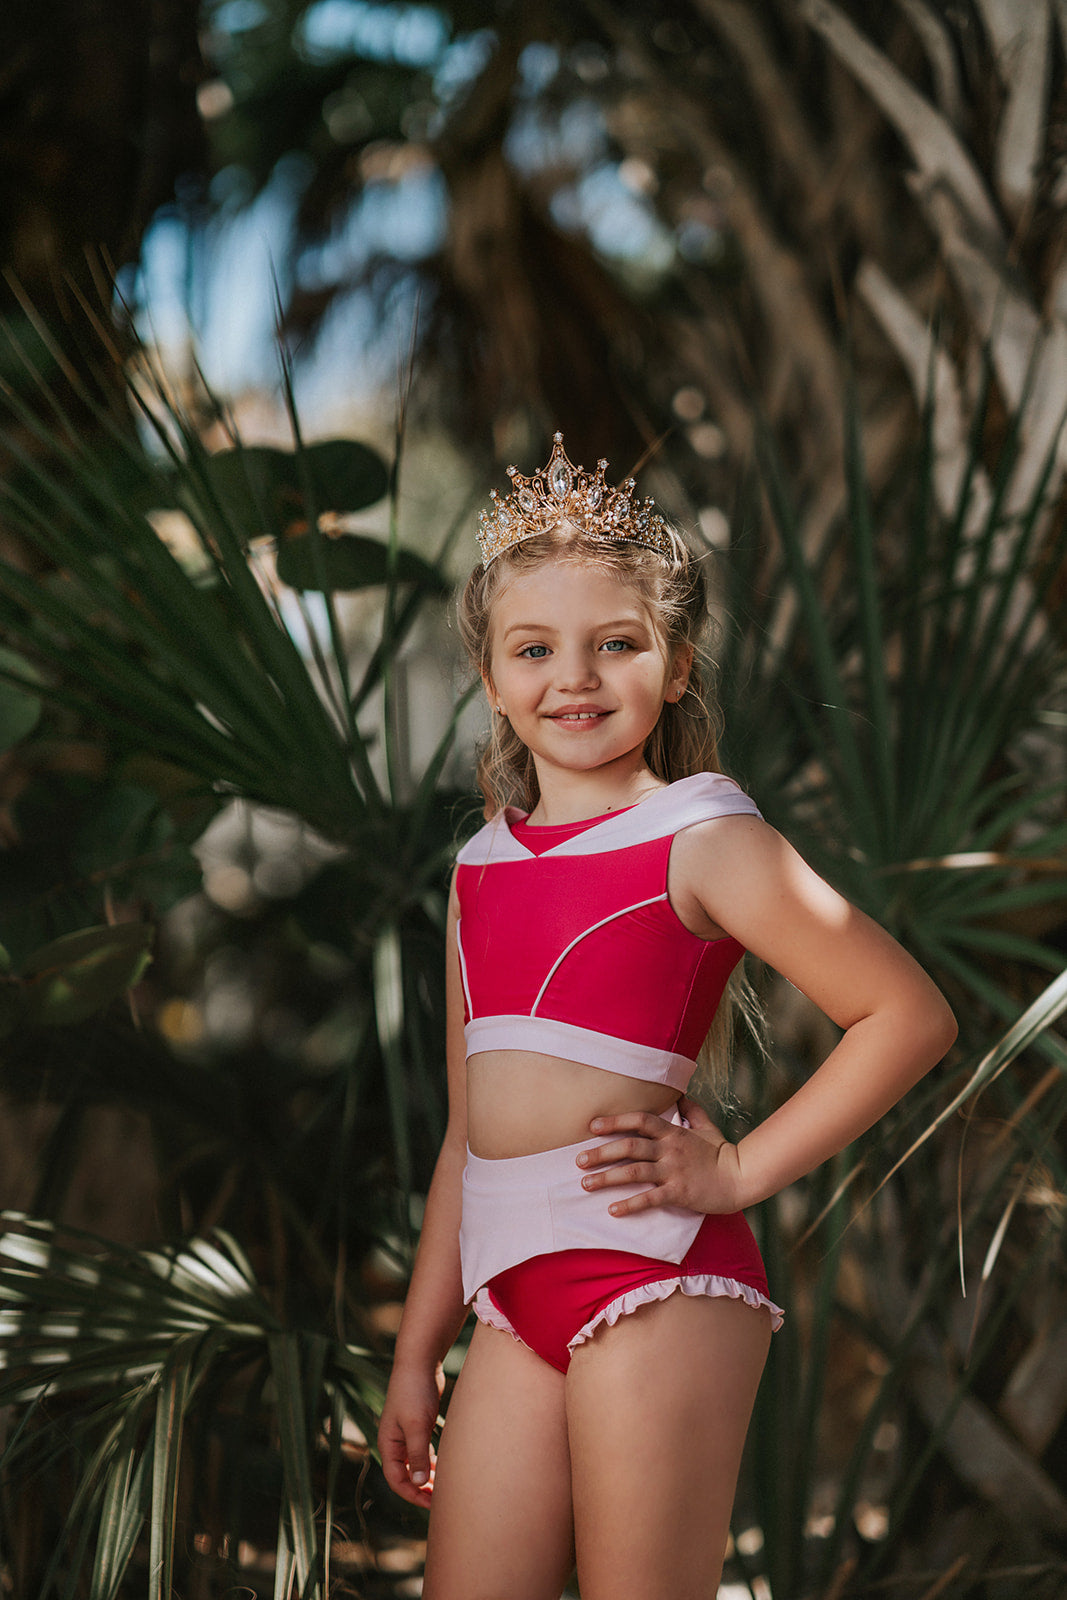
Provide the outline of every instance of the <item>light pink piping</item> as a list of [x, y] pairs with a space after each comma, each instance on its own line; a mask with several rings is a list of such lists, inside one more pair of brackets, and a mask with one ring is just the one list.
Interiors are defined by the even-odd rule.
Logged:
[[473, 1009], [469, 987], [467, 969], [461, 935], [462, 919], [457, 917], [456, 928], [456, 942], [460, 968], [461, 980], [468, 1015], [469, 1017]]
[[567, 945], [552, 964], [539, 990], [529, 1016], [534, 1017], [548, 987], [559, 968], [579, 942], [611, 922], [640, 909], [668, 899], [665, 891], [655, 896], [622, 908], [601, 919], [583, 930]]

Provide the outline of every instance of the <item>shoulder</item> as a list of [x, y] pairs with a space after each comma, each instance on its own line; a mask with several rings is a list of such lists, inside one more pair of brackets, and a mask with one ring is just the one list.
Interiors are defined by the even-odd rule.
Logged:
[[704, 772], [669, 784], [653, 798], [659, 800], [677, 830], [697, 825], [702, 822], [730, 815], [761, 816], [756, 802], [731, 778], [720, 772]]
[[720, 811], [701, 817], [679, 831], [674, 841], [672, 860], [700, 865], [718, 875], [723, 871], [727, 857], [732, 864], [739, 856], [738, 865], [743, 872], [746, 866], [765, 861], [776, 856], [780, 849], [790, 849], [782, 836], [767, 822], [754, 806]]
[[781, 851], [789, 849], [783, 837], [763, 819], [754, 803], [735, 784], [736, 796], [719, 795], [724, 803], [679, 829], [672, 840], [669, 883], [671, 900], [680, 919], [692, 931], [705, 938], [715, 938], [727, 931], [751, 949], [749, 927], [740, 932], [736, 911], [739, 899], [751, 900], [754, 882], [774, 878], [780, 869]]
[[[786, 839], [758, 815], [729, 815], [691, 828], [675, 841], [671, 869], [680, 908], [685, 905], [692, 916], [697, 905], [704, 916], [727, 931], [754, 953], [788, 975], [796, 946], [855, 928], [859, 913], [810, 867]], [[783, 950], [788, 964], [782, 965]]]
[[782, 835], [764, 819], [755, 800], [734, 780], [723, 773], [704, 773], [668, 786], [660, 793], [675, 796], [670, 805], [675, 818], [672, 858], [680, 867], [683, 863], [719, 878], [726, 873], [773, 870], [784, 854], [794, 853]]

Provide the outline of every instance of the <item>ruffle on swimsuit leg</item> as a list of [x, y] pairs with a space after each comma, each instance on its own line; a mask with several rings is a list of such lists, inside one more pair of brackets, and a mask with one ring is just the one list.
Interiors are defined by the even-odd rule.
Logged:
[[[725, 1297], [744, 1300], [753, 1309], [766, 1309], [772, 1316], [772, 1331], [778, 1331], [783, 1323], [784, 1311], [754, 1288], [737, 1280], [717, 1275], [695, 1274], [646, 1283], [611, 1300], [577, 1331], [566, 1347], [570, 1353], [592, 1336], [601, 1325], [613, 1326], [620, 1318], [636, 1310], [642, 1305], [664, 1300], [677, 1290], [688, 1296]], [[496, 1326], [505, 1326], [512, 1331], [506, 1319]]]
[[510, 1334], [514, 1341], [526, 1348], [530, 1348], [519, 1335], [506, 1315], [493, 1301], [487, 1287], [483, 1286], [478, 1292], [471, 1303], [471, 1309], [478, 1320], [487, 1326]]

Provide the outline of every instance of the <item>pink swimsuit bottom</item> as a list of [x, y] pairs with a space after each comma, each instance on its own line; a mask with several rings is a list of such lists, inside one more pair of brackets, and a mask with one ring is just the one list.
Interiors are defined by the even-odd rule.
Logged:
[[680, 1264], [609, 1249], [575, 1249], [542, 1255], [524, 1261], [493, 1278], [478, 1295], [473, 1306], [478, 1319], [510, 1334], [564, 1374], [574, 1350], [603, 1326], [612, 1326], [623, 1316], [680, 1290], [685, 1295], [742, 1299], [753, 1308], [767, 1307], [775, 1330], [782, 1324], [782, 1312], [768, 1299], [766, 1279], [758, 1247], [743, 1214], [706, 1215]]
[[[576, 1154], [604, 1142], [591, 1139], [531, 1155], [497, 1159], [479, 1158], [469, 1151], [463, 1178], [463, 1212], [460, 1237], [465, 1293], [479, 1321], [509, 1333], [563, 1373], [574, 1350], [604, 1325], [611, 1326], [622, 1316], [679, 1290], [688, 1295], [737, 1298], [771, 1313], [773, 1328], [781, 1327], [783, 1312], [768, 1297], [766, 1277], [757, 1244], [742, 1213], [707, 1216], [677, 1207], [661, 1206], [615, 1218], [608, 1209], [611, 1204], [641, 1192], [648, 1186], [638, 1182], [589, 1191], [583, 1188]], [[667, 1120], [685, 1121], [674, 1108]]]

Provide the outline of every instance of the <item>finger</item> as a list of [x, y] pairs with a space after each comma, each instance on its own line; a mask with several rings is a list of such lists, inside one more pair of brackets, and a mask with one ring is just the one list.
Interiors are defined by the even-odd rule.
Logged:
[[625, 1199], [613, 1202], [607, 1207], [612, 1217], [623, 1217], [670, 1203], [662, 1187], [652, 1187]]
[[647, 1162], [628, 1162], [610, 1167], [603, 1171], [583, 1177], [582, 1184], [585, 1189], [594, 1190], [614, 1186], [622, 1186], [640, 1183], [655, 1185], [659, 1183], [656, 1166]]
[[424, 1451], [416, 1451], [408, 1462], [408, 1473], [411, 1482], [417, 1489], [425, 1489], [431, 1481], [431, 1467], [428, 1452]]
[[408, 1476], [407, 1464], [402, 1452], [398, 1455], [393, 1449], [387, 1450], [383, 1448], [381, 1454], [383, 1473], [390, 1488], [403, 1498], [410, 1500], [415, 1492]]
[[420, 1488], [415, 1487], [411, 1482], [405, 1468], [398, 1474], [391, 1471], [385, 1473], [387, 1482], [392, 1491], [408, 1503], [425, 1508], [428, 1504], [432, 1490], [432, 1482]]
[[402, 1439], [379, 1439], [379, 1445], [383, 1471], [390, 1486], [397, 1492], [402, 1492], [406, 1488], [410, 1488], [405, 1447]]
[[422, 1510], [426, 1510], [430, 1503], [430, 1497], [434, 1492], [434, 1482], [430, 1481], [425, 1487], [418, 1491], [406, 1476], [396, 1482], [388, 1477], [389, 1488], [410, 1506], [421, 1506]]
[[654, 1161], [656, 1146], [646, 1137], [630, 1137], [622, 1139], [581, 1152], [576, 1159], [576, 1164], [585, 1169], [630, 1160]]
[[432, 1482], [432, 1448], [429, 1443], [412, 1445], [409, 1450], [403, 1431], [379, 1439], [383, 1470], [391, 1489], [412, 1504], [425, 1504]]
[[698, 1103], [687, 1096], [683, 1096], [678, 1104], [679, 1110], [691, 1127], [709, 1128], [715, 1126], [705, 1109]]
[[612, 1135], [618, 1133], [636, 1133], [648, 1138], [659, 1138], [673, 1126], [658, 1115], [648, 1112], [635, 1111], [606, 1116], [598, 1116], [589, 1123], [590, 1131], [595, 1135]]

